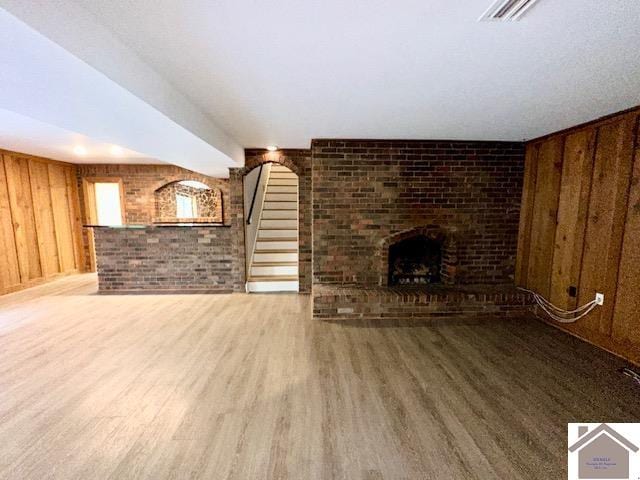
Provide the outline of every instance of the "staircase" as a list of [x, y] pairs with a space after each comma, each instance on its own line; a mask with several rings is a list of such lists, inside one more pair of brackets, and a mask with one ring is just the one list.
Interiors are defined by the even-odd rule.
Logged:
[[260, 292], [299, 291], [298, 274], [298, 176], [284, 166], [273, 164], [269, 173], [262, 210], [259, 216], [259, 224], [254, 253], [249, 266], [247, 288], [247, 292]]

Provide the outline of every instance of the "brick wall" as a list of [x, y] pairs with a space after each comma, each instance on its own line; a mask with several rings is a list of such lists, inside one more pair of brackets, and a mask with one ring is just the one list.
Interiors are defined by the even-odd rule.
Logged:
[[455, 256], [450, 260], [456, 284], [511, 284], [514, 266], [524, 157], [523, 144], [499, 142], [319, 140], [314, 140], [311, 150], [289, 149], [276, 152], [254, 149], [247, 149], [245, 168], [230, 169], [230, 180], [211, 179], [173, 166], [80, 165], [80, 177], [120, 177], [124, 183], [128, 223], [147, 223], [153, 218], [154, 204], [153, 191], [168, 182], [183, 179], [197, 180], [222, 190], [225, 221], [230, 224], [227, 237], [219, 237], [217, 241], [229, 240], [231, 261], [222, 284], [237, 291], [244, 291], [245, 274], [243, 177], [255, 167], [268, 162], [283, 164], [299, 175], [300, 289], [309, 293], [312, 284], [332, 284], [383, 285], [387, 274], [386, 256], [393, 239], [406, 238], [412, 229], [446, 235], [447, 241], [455, 246]]
[[298, 175], [299, 197], [299, 279], [300, 291], [306, 293], [311, 292], [311, 218], [311, 151], [304, 149], [285, 149], [274, 152], [269, 152], [263, 149], [246, 149], [245, 154], [245, 167], [241, 168], [230, 169], [230, 189], [231, 193], [229, 210], [229, 218], [232, 226], [234, 243], [234, 271], [236, 291], [244, 291], [246, 276], [244, 232], [245, 232], [243, 179], [245, 175], [258, 166], [265, 163], [276, 163], [284, 165]]
[[455, 236], [456, 248], [456, 284], [491, 284], [512, 283], [515, 261], [524, 157], [524, 147], [522, 143], [501, 142], [313, 140], [312, 144], [313, 280], [314, 284], [343, 284], [380, 285], [387, 274], [386, 256], [390, 239], [412, 229], [421, 227]]
[[[155, 191], [154, 195], [155, 203], [155, 221], [168, 222], [173, 222], [180, 220], [185, 222], [194, 221], [204, 222], [204, 221], [222, 223], [222, 206], [221, 191], [218, 189], [211, 189], [197, 188], [182, 184], [179, 182], [173, 182]], [[194, 199], [196, 205], [197, 215], [197, 219], [189, 218], [179, 218], [177, 214], [177, 195], [183, 195]]]
[[224, 216], [225, 205], [229, 200], [229, 179], [213, 178], [172, 165], [139, 165], [113, 164], [87, 164], [78, 166], [79, 186], [82, 198], [83, 178], [97, 177], [102, 178], [119, 178], [123, 180], [124, 193], [125, 223], [132, 224], [148, 224], [153, 222], [155, 215], [155, 199], [154, 192], [159, 188], [169, 183], [182, 180], [193, 180], [202, 182], [212, 188], [221, 190], [223, 199], [222, 206]]
[[231, 228], [220, 226], [180, 227], [176, 226], [164, 227], [153, 226], [142, 228], [95, 228], [94, 232], [97, 256], [99, 284], [99, 292], [106, 293], [145, 291], [192, 293], [209, 292], [231, 292], [233, 288]]
[[[78, 166], [78, 189], [80, 198], [81, 216], [83, 223], [87, 223], [83, 180], [89, 178], [119, 178], [123, 181], [125, 220], [125, 224], [149, 224], [153, 222], [156, 214], [155, 191], [168, 183], [183, 180], [193, 180], [201, 182], [209, 186], [213, 189], [219, 189], [222, 195], [221, 214], [224, 222], [228, 224], [229, 184], [228, 179], [210, 177], [172, 165], [140, 165], [118, 164], [85, 164]], [[83, 241], [85, 248], [86, 270], [91, 270], [90, 261], [88, 229], [84, 228], [83, 233]]]

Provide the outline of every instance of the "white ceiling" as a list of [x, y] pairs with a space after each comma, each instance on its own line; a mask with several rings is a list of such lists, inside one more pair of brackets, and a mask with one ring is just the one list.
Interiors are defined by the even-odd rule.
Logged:
[[[636, 0], [540, 0], [518, 23], [476, 22], [493, 0], [134, 0], [0, 0], [0, 4], [77, 56], [212, 145], [235, 141], [245, 147], [275, 144], [284, 147], [308, 147], [311, 138], [426, 138], [519, 140], [532, 138], [640, 104], [640, 2]], [[221, 129], [216, 138], [207, 139], [206, 119]], [[166, 102], [166, 90], [181, 101]], [[154, 86], [142, 81], [157, 74]]]
[[512, 23], [476, 22], [493, 0], [262, 0], [73, 0], [87, 9], [167, 80], [177, 86], [244, 146], [280, 145], [290, 147], [308, 147], [310, 139], [328, 137], [375, 138], [529, 139], [640, 103], [640, 2], [636, 0], [540, 0], [521, 21]]
[[[59, 128], [7, 110], [0, 109], [0, 148], [13, 151], [27, 153], [73, 163], [107, 163], [160, 164], [164, 162], [117, 145], [101, 142], [80, 134]], [[86, 152], [80, 155], [74, 151], [79, 145]]]
[[[243, 165], [244, 157], [242, 147], [228, 137], [211, 119], [108, 32], [91, 18], [90, 14], [64, 0], [35, 0], [28, 2], [0, 0], [0, 6], [13, 10], [0, 10], [0, 109], [15, 114], [18, 118], [4, 118], [0, 126], [0, 134], [20, 146], [21, 151], [61, 160], [68, 160], [60, 146], [65, 145], [72, 136], [92, 146], [87, 155], [95, 159], [103, 158], [100, 145], [115, 145], [140, 154], [121, 158], [121, 163], [166, 162], [214, 176], [228, 176], [228, 167]], [[29, 120], [32, 128], [30, 135], [25, 135]], [[0, 144], [4, 148], [18, 148]]]

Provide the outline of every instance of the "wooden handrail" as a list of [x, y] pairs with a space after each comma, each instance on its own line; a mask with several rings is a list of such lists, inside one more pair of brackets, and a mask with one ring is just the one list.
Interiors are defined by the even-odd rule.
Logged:
[[247, 224], [250, 225], [252, 221], [252, 216], [255, 204], [257, 193], [258, 187], [259, 189], [261, 177], [264, 164], [261, 164], [257, 179], [255, 188], [253, 193], [252, 200], [247, 219]]

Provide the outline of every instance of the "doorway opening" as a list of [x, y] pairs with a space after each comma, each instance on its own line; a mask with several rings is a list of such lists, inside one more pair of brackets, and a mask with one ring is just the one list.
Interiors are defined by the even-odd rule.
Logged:
[[[125, 220], [124, 199], [124, 192], [121, 178], [84, 178], [83, 183], [84, 199], [86, 210], [86, 215], [85, 222], [90, 225], [101, 226], [119, 226], [123, 225]], [[96, 262], [93, 230], [89, 228], [88, 235], [88, 241], [89, 255], [91, 271], [96, 271]]]
[[247, 276], [246, 288], [248, 292], [262, 292], [299, 291], [299, 238], [298, 233], [299, 211], [298, 175], [283, 165], [274, 163], [267, 163], [250, 171], [244, 178], [245, 232], [245, 241]]

